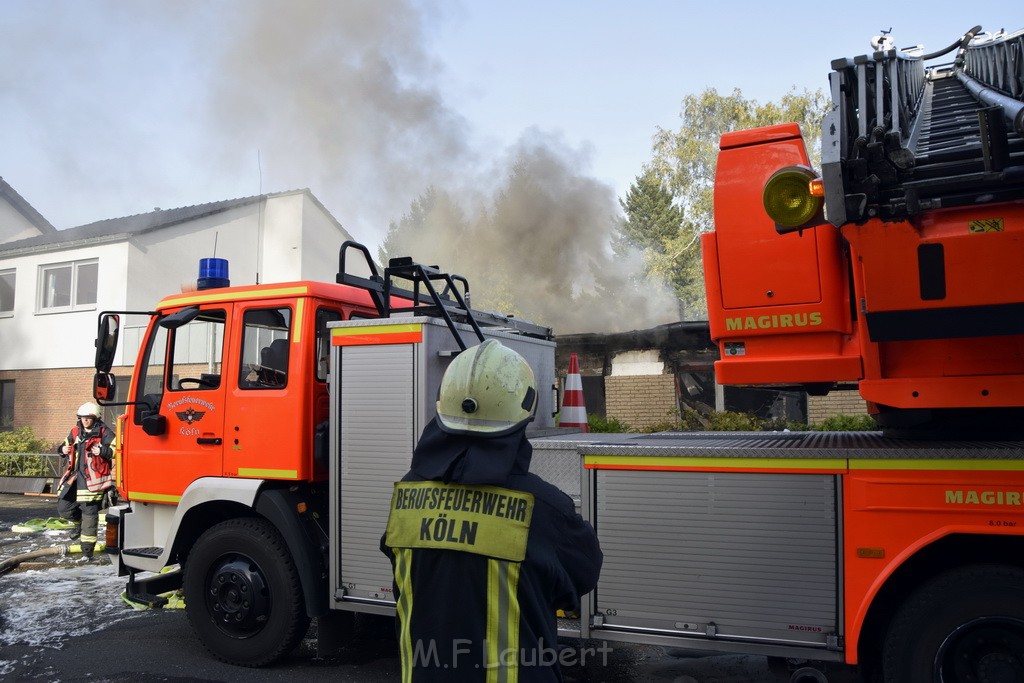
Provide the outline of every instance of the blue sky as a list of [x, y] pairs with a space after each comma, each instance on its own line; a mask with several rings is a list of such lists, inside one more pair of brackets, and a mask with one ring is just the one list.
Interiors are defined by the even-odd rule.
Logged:
[[356, 237], [373, 244], [428, 183], [453, 180], [476, 189], [504, 173], [515, 146], [527, 138], [550, 146], [580, 174], [603, 183], [620, 197], [651, 155], [650, 140], [658, 127], [676, 128], [681, 98], [710, 87], [767, 102], [791, 89], [826, 89], [830, 60], [867, 53], [869, 37], [891, 27], [898, 47], [922, 43], [929, 51], [947, 45], [976, 23], [988, 30], [1024, 28], [1024, 12], [1019, 0], [865, 3], [859, 12], [836, 13], [839, 3], [556, 0], [477, 1], [375, 0], [356, 2], [260, 0], [109, 0], [0, 0], [0, 175], [60, 229], [117, 216], [308, 186]]

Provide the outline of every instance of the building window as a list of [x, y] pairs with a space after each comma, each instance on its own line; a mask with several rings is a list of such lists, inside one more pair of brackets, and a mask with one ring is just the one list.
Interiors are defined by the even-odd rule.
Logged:
[[59, 312], [94, 308], [97, 301], [98, 261], [94, 260], [80, 261], [40, 266], [40, 275], [39, 312]]
[[9, 270], [0, 270], [0, 317], [13, 314], [14, 306], [16, 275], [15, 270], [11, 269]]
[[15, 390], [15, 384], [14, 380], [4, 380], [0, 382], [0, 431], [8, 431], [13, 429]]

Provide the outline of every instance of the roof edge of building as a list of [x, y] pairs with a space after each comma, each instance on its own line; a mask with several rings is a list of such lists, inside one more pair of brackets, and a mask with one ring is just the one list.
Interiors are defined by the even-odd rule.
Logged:
[[35, 227], [40, 230], [43, 234], [52, 234], [58, 232], [56, 228], [7, 182], [0, 175], [0, 196], [5, 197], [10, 205], [23, 216]]

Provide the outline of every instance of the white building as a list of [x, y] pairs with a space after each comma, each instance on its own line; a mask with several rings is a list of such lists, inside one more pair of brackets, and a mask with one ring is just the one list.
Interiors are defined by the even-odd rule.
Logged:
[[[148, 311], [162, 298], [196, 282], [200, 258], [214, 256], [229, 260], [231, 285], [302, 280], [335, 281], [339, 247], [350, 235], [308, 190], [261, 195], [106, 220], [66, 230], [57, 230], [0, 178], [0, 410], [0, 430], [30, 426], [38, 437], [57, 442], [73, 426], [76, 407], [91, 397], [97, 314], [103, 310]], [[123, 364], [133, 364], [138, 332], [131, 327], [145, 321], [128, 319], [123, 335]], [[126, 380], [130, 370], [114, 371]]]

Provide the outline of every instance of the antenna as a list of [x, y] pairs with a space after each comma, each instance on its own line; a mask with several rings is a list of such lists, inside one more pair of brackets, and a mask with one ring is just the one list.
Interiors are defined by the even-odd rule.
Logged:
[[261, 151], [257, 148], [258, 183], [259, 187], [258, 224], [257, 229], [256, 262], [256, 285], [260, 284], [260, 270], [262, 263], [262, 246], [264, 211], [264, 201], [262, 186], [262, 176]]
[[215, 239], [213, 251], [212, 257], [216, 257], [217, 245], [218, 245], [219, 231], [215, 232]]

